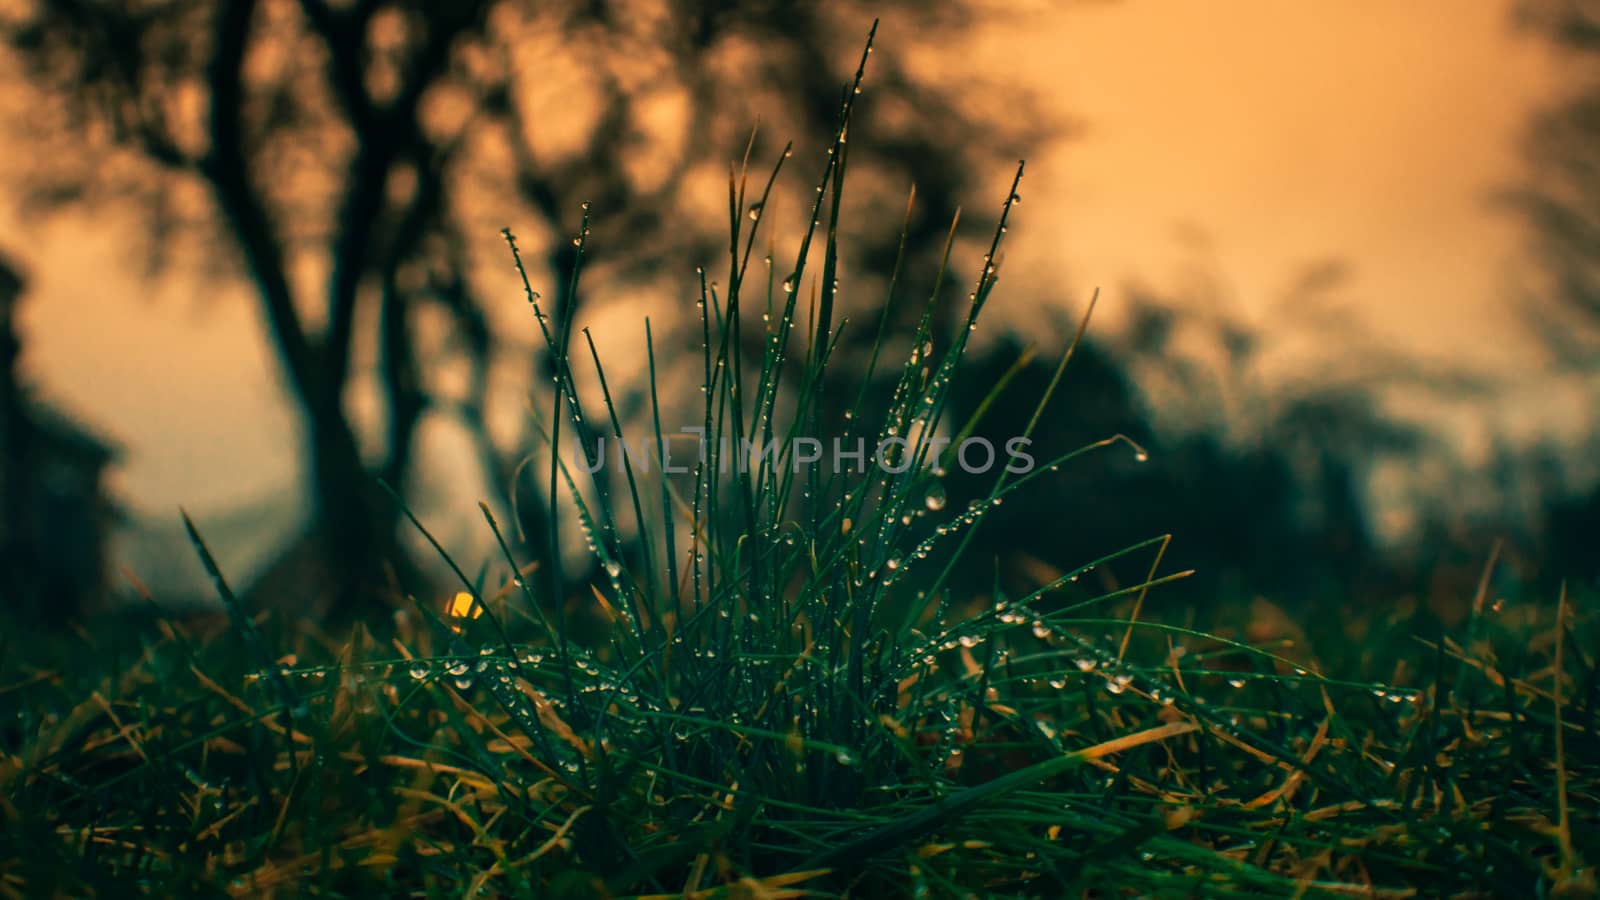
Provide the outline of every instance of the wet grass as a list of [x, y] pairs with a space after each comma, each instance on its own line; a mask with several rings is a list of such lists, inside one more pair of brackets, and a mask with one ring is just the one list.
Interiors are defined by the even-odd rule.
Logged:
[[[1289, 641], [1256, 646], [1159, 615], [1165, 535], [1046, 578], [1024, 596], [964, 588], [969, 538], [1005, 499], [1090, 452], [1144, 453], [1119, 435], [1080, 448], [1041, 448], [1030, 472], [997, 471], [987, 498], [950, 509], [939, 481], [973, 422], [947, 421], [947, 393], [993, 287], [1020, 168], [957, 328], [935, 328], [933, 297], [915, 335], [895, 337], [881, 321], [864, 373], [838, 371], [835, 284], [847, 145], [843, 124], [818, 178], [811, 228], [782, 269], [751, 260], [786, 153], [766, 180], [729, 179], [730, 252], [719, 288], [700, 273], [704, 452], [678, 480], [647, 477], [665, 458], [625, 457], [621, 470], [547, 453], [535, 458], [556, 515], [576, 515], [598, 576], [590, 594], [564, 603], [560, 566], [535, 566], [485, 506], [503, 555], [461, 578], [458, 596], [418, 598], [391, 621], [335, 639], [243, 610], [193, 531], [232, 621], [224, 630], [171, 620], [35, 643], [8, 629], [0, 671], [0, 894], [17, 897], [158, 895], [626, 897], [1039, 896], [1592, 895], [1600, 847], [1594, 622], [1577, 596], [1506, 610], [1483, 590], [1462, 633], [1403, 634], [1404, 619], [1369, 614], [1364, 639], [1320, 658]], [[545, 428], [552, 447], [603, 436], [658, 448], [665, 438], [654, 336], [647, 338], [648, 415], [621, 416], [589, 336], [547, 314], [530, 285], [525, 296], [554, 366]], [[803, 436], [827, 434], [887, 447], [881, 466], [795, 465]], [[1149, 573], [1140, 583], [1109, 590], [1084, 574], [1113, 561]], [[1032, 421], [1038, 423], [1071, 370], [1069, 345]], [[780, 449], [743, 467], [742, 440]], [[603, 391], [585, 405], [578, 386], [583, 365]], [[557, 533], [541, 559], [571, 558]]]

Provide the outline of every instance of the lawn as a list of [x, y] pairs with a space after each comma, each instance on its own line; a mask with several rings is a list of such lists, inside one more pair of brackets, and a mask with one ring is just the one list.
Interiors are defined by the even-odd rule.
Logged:
[[[969, 558], [970, 538], [1006, 500], [1091, 453], [1146, 453], [1120, 434], [1080, 447], [1028, 447], [1032, 466], [994, 464], [989, 495], [965, 508], [947, 506], [939, 475], [961, 464], [976, 423], [946, 415], [969, 336], [991, 298], [1022, 169], [994, 220], [994, 237], [947, 346], [937, 346], [932, 297], [915, 335], [837, 319], [834, 292], [847, 143], [842, 123], [817, 184], [812, 228], [779, 268], [756, 257], [763, 212], [788, 156], [763, 180], [738, 171], [729, 181], [730, 253], [717, 286], [702, 272], [696, 309], [703, 339], [703, 453], [678, 480], [649, 477], [666, 442], [653, 336], [644, 348], [650, 409], [630, 420], [613, 404], [598, 354], [526, 288], [530, 315], [555, 363], [554, 405], [538, 412], [552, 446], [606, 437], [648, 450], [602, 464], [546, 455], [542, 475], [578, 517], [599, 578], [575, 597], [483, 507], [502, 556], [456, 567], [460, 585], [443, 596], [404, 597], [351, 629], [325, 629], [244, 609], [191, 526], [228, 618], [227, 628], [171, 618], [152, 597], [146, 622], [89, 622], [74, 635], [35, 636], [7, 627], [0, 655], [0, 891], [5, 896], [987, 897], [992, 896], [1594, 896], [1600, 832], [1594, 597], [1563, 589], [1540, 602], [1505, 605], [1483, 583], [1466, 624], [1452, 633], [1375, 602], [1349, 621], [1254, 643], [1225, 624], [1226, 598], [1204, 620], [1162, 604], [1169, 537], [1152, 521], [1152, 539], [1044, 578], [1024, 595], [969, 587], [992, 561]], [[841, 328], [878, 328], [865, 370], [841, 373], [835, 351]], [[870, 447], [866, 465], [829, 465], [805, 439], [823, 434]], [[1071, 374], [1072, 343], [1035, 408], [1025, 441]], [[1087, 575], [1112, 562], [1147, 574], [1115, 588]], [[746, 446], [774, 449], [746, 467]], [[597, 375], [603, 397], [578, 388]]]

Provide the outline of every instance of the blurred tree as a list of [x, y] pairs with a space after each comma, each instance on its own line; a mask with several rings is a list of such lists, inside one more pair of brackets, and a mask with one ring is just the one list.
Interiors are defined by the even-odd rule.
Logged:
[[[500, 344], [484, 301], [484, 260], [506, 264], [494, 234], [501, 224], [533, 218], [538, 224], [523, 241], [538, 250], [553, 289], [543, 303], [556, 323], [580, 300], [565, 288], [585, 210], [595, 226], [584, 268], [599, 264], [621, 279], [649, 280], [666, 258], [708, 257], [725, 222], [696, 220], [685, 205], [708, 158], [737, 158], [755, 121], [764, 121], [755, 157], [772, 159], [786, 137], [821, 156], [869, 21], [847, 4], [678, 0], [533, 4], [494, 0], [431, 3], [403, 0], [35, 0], [0, 18], [0, 30], [43, 103], [21, 126], [38, 152], [26, 179], [33, 205], [50, 210], [88, 203], [132, 203], [147, 223], [152, 262], [169, 265], [182, 236], [225, 233], [254, 286], [288, 386], [302, 412], [315, 524], [307, 544], [332, 578], [329, 594], [347, 609], [390, 560], [402, 563], [391, 504], [373, 490], [374, 474], [401, 486], [410, 467], [419, 423], [430, 410], [453, 412], [472, 430], [491, 483], [507, 487], [532, 435], [492, 438], [489, 423], [490, 368]], [[916, 182], [920, 200], [909, 234], [913, 254], [936, 253], [969, 171], [1023, 132], [913, 77], [905, 59], [878, 53], [860, 113], [871, 138], [852, 141], [851, 168], [898, 194]], [[963, 3], [900, 0], [879, 5], [887, 31], [935, 41], [969, 26], [973, 14]], [[385, 436], [370, 449], [351, 410], [366, 358], [376, 360], [376, 402]], [[548, 546], [539, 485], [526, 478], [516, 488], [531, 549]], [[449, 356], [469, 362], [466, 388], [449, 397], [428, 376]], [[893, 257], [893, 234], [862, 256], [867, 267]]]
[[[1408, 387], [1455, 396], [1483, 389], [1480, 381], [1453, 371], [1439, 371], [1386, 347], [1331, 301], [1331, 289], [1343, 279], [1344, 265], [1325, 260], [1309, 266], [1293, 280], [1271, 311], [1271, 328], [1240, 320], [1227, 306], [1220, 275], [1205, 269], [1173, 297], [1135, 286], [1122, 301], [1131, 308], [1119, 334], [1092, 334], [1075, 354], [1034, 438], [1039, 452], [1060, 453], [1117, 434], [1127, 435], [1149, 451], [1142, 456], [1120, 442], [1078, 459], [1011, 500], [980, 530], [978, 542], [990, 552], [1030, 557], [1060, 572], [1168, 531], [1174, 536], [1163, 570], [1197, 569], [1197, 575], [1175, 591], [1209, 606], [1240, 588], [1303, 601], [1336, 587], [1342, 595], [1378, 562], [1368, 502], [1368, 476], [1385, 459], [1407, 459], [1438, 444], [1425, 428], [1396, 418], [1384, 405], [1384, 391]], [[990, 409], [978, 431], [997, 443], [1022, 428], [1053, 371], [1050, 360], [1034, 360]], [[1019, 342], [1008, 338], [974, 361], [972, 378], [957, 380], [953, 421], [962, 422], [1023, 350]], [[1117, 562], [1099, 574], [1125, 586], [1144, 578], [1149, 555]], [[949, 490], [952, 505], [981, 497], [987, 485], [953, 473]], [[1268, 355], [1295, 357], [1293, 372], [1272, 372]], [[1044, 569], [1004, 566], [1037, 584]], [[1064, 321], [1046, 346], [1063, 344], [1073, 333]], [[978, 572], [980, 590], [994, 574]]]
[[1600, 367], [1600, 212], [1600, 6], [1581, 0], [1524, 0], [1518, 9], [1522, 23], [1544, 34], [1568, 55], [1569, 90], [1561, 103], [1536, 115], [1527, 137], [1527, 155], [1533, 164], [1529, 182], [1512, 198], [1534, 228], [1537, 252], [1550, 282], [1544, 296], [1555, 303], [1544, 305], [1537, 319], [1549, 344], [1565, 363], [1593, 372]]
[[[1567, 90], [1562, 102], [1536, 115], [1528, 132], [1526, 151], [1531, 164], [1529, 179], [1511, 198], [1532, 227], [1541, 280], [1532, 318], [1562, 366], [1588, 379], [1600, 376], [1600, 6], [1586, 0], [1525, 0], [1517, 7], [1521, 23], [1545, 35], [1566, 55]], [[1600, 522], [1600, 483], [1587, 490], [1549, 498], [1543, 523], [1553, 571], [1600, 581], [1600, 565], [1593, 551], [1593, 523]], [[1600, 420], [1585, 424], [1600, 430]]]

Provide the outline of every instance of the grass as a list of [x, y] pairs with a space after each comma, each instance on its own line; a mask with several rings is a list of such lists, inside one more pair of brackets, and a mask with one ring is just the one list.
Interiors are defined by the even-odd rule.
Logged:
[[[1565, 592], [1544, 608], [1504, 609], [1482, 591], [1461, 634], [1397, 635], [1404, 618], [1369, 613], [1365, 643], [1346, 642], [1325, 659], [1287, 642], [1258, 647], [1161, 616], [1163, 536], [1045, 580], [1025, 597], [957, 589], [971, 537], [1008, 497], [1089, 452], [1144, 452], [1117, 435], [1084, 448], [1049, 448], [1031, 473], [997, 472], [989, 496], [966, 510], [947, 509], [938, 474], [958, 461], [930, 439], [968, 434], [973, 422], [947, 421], [947, 397], [971, 332], [990, 297], [1017, 183], [1001, 210], [962, 324], [943, 339], [929, 310], [908, 342], [879, 324], [868, 365], [886, 378], [840, 373], [834, 288], [847, 146], [843, 123], [818, 180], [812, 222], [787, 269], [752, 269], [753, 249], [787, 152], [757, 191], [742, 170], [729, 180], [730, 255], [722, 291], [699, 275], [706, 453], [682, 482], [647, 476], [665, 460], [634, 456], [600, 476], [547, 453], [549, 492], [574, 506], [600, 578], [580, 604], [562, 602], [559, 533], [533, 566], [484, 507], [504, 556], [461, 580], [461, 600], [425, 597], [389, 621], [335, 638], [259, 618], [240, 606], [191, 525], [233, 623], [222, 632], [160, 618], [143, 632], [120, 628], [27, 647], [9, 630], [0, 667], [0, 894], [11, 896], [233, 895], [597, 897], [1420, 895], [1592, 896], [1600, 848], [1594, 621]], [[594, 345], [545, 313], [530, 285], [526, 296], [554, 363], [556, 386], [544, 425], [553, 447], [569, 432], [639, 442], [615, 407]], [[792, 465], [800, 436], [906, 440], [864, 472]], [[1105, 591], [1079, 576], [1115, 560], [1149, 572], [1141, 583]], [[665, 439], [654, 337], [647, 337], [650, 447]], [[783, 448], [746, 471], [732, 463], [743, 440]], [[601, 405], [580, 402], [577, 371], [589, 365], [604, 393]], [[1068, 346], [1032, 421], [1047, 415], [1072, 353]]]

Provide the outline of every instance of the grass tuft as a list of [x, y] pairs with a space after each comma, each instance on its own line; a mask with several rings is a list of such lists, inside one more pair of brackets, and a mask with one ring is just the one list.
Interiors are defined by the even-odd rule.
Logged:
[[[997, 471], [986, 497], [952, 510], [940, 479], [977, 421], [949, 421], [949, 390], [998, 277], [1002, 239], [1020, 193], [1020, 164], [959, 324], [944, 336], [931, 297], [909, 342], [890, 341], [883, 315], [863, 375], [836, 363], [847, 320], [835, 291], [853, 89], [818, 177], [810, 220], [781, 279], [751, 277], [750, 263], [787, 150], [753, 196], [747, 164], [729, 177], [730, 244], [722, 289], [698, 272], [702, 453], [679, 480], [659, 476], [670, 461], [654, 331], [646, 329], [647, 416], [623, 413], [590, 335], [544, 313], [509, 232], [505, 235], [555, 374], [547, 419], [549, 496], [572, 503], [597, 574], [590, 595], [568, 602], [559, 528], [539, 559], [521, 558], [487, 506], [482, 507], [502, 554], [472, 580], [451, 560], [465, 598], [422, 598], [412, 613], [341, 639], [258, 621], [234, 599], [193, 523], [186, 523], [235, 627], [209, 636], [171, 619], [6, 654], [1, 665], [0, 896], [242, 895], [591, 897], [1077, 896], [1119, 891], [1137, 895], [1412, 896], [1420, 893], [1591, 896], [1600, 849], [1594, 621], [1563, 594], [1556, 608], [1507, 616], [1480, 601], [1460, 644], [1448, 634], [1393, 644], [1330, 675], [1302, 647], [1258, 646], [1162, 620], [1152, 589], [1186, 574], [1161, 571], [1166, 535], [1047, 578], [1024, 597], [956, 588], [973, 535], [1006, 500], [1092, 451], [1146, 453], [1120, 434], [1080, 448], [1050, 448], [1031, 471]], [[881, 465], [796, 465], [805, 437], [888, 447]], [[650, 450], [607, 466], [557, 453], [569, 428], [590, 455], [601, 437]], [[1148, 566], [1143, 582], [1098, 590], [1080, 576], [1120, 559]], [[1090, 316], [1087, 311], [1022, 438], [1044, 417]], [[582, 366], [592, 367], [599, 400], [578, 390]], [[579, 289], [586, 225], [569, 289]]]

